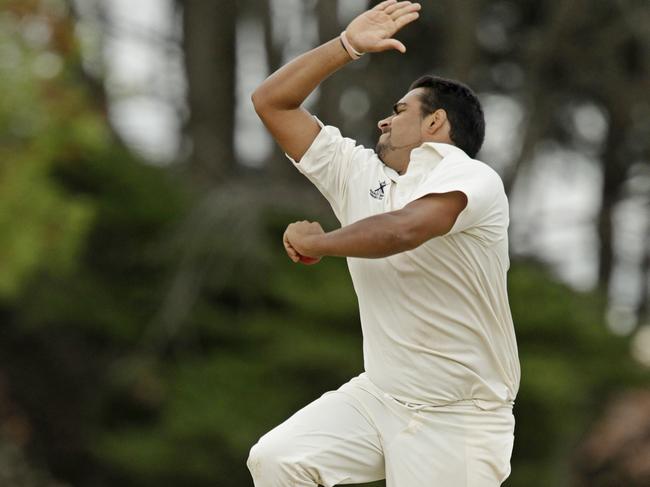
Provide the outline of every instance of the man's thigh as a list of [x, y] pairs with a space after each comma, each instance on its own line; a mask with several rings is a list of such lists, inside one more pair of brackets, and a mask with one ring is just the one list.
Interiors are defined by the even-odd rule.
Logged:
[[387, 487], [397, 487], [414, 485], [429, 485], [437, 487], [498, 487], [510, 473], [510, 459], [513, 443], [514, 420], [511, 413], [506, 410], [499, 412], [488, 412], [469, 406], [436, 412], [426, 411], [414, 412], [405, 428], [384, 445]]
[[296, 413], [286, 421], [264, 435], [252, 449], [248, 464], [256, 486], [295, 485], [313, 485], [320, 484], [327, 487], [338, 484], [363, 483], [384, 478], [384, 460], [377, 431], [358, 401], [342, 391], [330, 391]]

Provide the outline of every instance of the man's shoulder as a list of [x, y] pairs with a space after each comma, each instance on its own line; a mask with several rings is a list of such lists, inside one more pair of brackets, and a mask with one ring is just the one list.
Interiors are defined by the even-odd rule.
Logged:
[[499, 186], [503, 189], [502, 179], [495, 169], [485, 162], [475, 158], [470, 157], [460, 149], [447, 154], [440, 162], [437, 169], [441, 172], [452, 171], [459, 174], [466, 175], [467, 177], [484, 179], [489, 183], [493, 183]]
[[475, 165], [475, 167], [478, 173], [489, 181], [497, 186], [503, 191], [504, 187], [502, 179], [498, 172], [491, 166], [485, 162], [481, 160], [477, 159], [470, 159]]

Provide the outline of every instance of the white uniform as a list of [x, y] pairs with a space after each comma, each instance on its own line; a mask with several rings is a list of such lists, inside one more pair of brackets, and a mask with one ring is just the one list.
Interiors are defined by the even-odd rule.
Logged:
[[406, 174], [400, 175], [383, 164], [374, 151], [341, 136], [337, 128], [325, 125], [296, 167], [320, 189], [343, 226], [373, 215], [399, 209], [426, 194], [462, 191], [469, 201], [448, 234], [430, 240], [415, 249], [381, 259], [347, 258], [359, 305], [362, 329], [365, 372], [337, 390], [326, 394], [263, 437], [253, 449], [248, 462], [257, 487], [294, 485], [307, 486], [366, 482], [386, 477], [388, 486], [497, 487], [509, 474], [514, 425], [511, 408], [519, 386], [520, 371], [514, 330], [507, 297], [506, 274], [509, 266], [507, 232], [509, 220], [507, 199], [499, 176], [483, 162], [472, 159], [456, 146], [429, 142], [412, 151]]

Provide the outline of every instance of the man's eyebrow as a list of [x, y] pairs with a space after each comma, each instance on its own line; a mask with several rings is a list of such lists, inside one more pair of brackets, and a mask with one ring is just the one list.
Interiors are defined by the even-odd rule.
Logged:
[[403, 102], [399, 102], [393, 105], [393, 112], [395, 112], [396, 113], [400, 107], [406, 107], [408, 106], [407, 103]]

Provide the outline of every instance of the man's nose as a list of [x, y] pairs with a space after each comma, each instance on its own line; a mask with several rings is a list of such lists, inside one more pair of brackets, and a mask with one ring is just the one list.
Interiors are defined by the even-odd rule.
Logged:
[[382, 134], [388, 131], [390, 127], [390, 124], [389, 119], [383, 119], [378, 122], [378, 127]]

